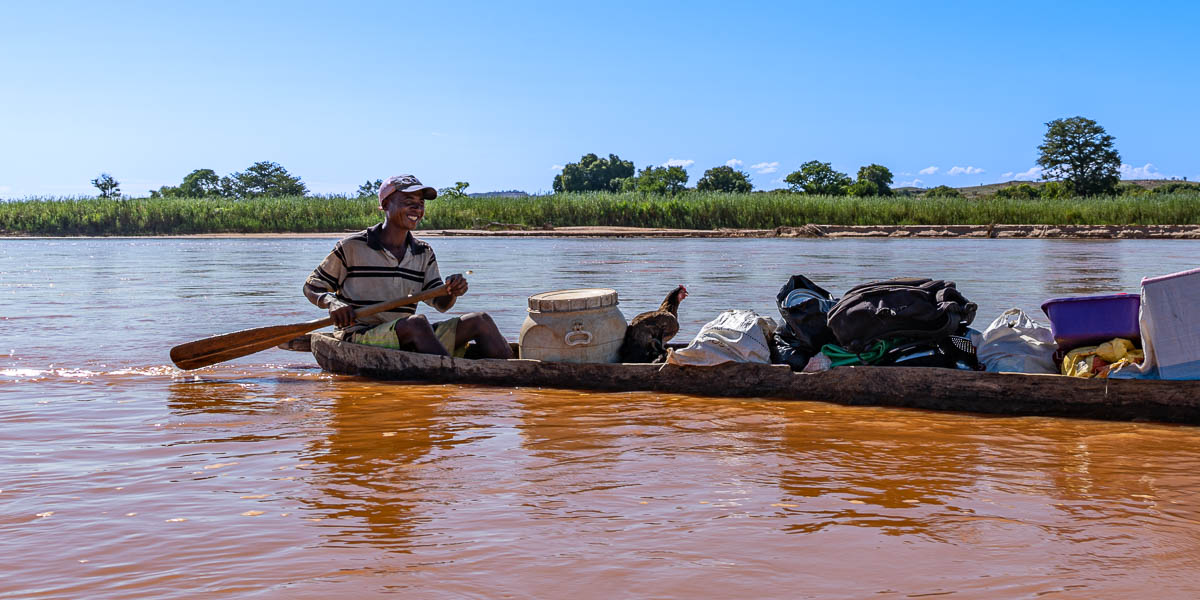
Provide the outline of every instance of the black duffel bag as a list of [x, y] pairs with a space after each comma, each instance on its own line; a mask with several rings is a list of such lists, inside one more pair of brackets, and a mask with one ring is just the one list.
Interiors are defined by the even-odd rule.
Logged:
[[825, 344], [834, 343], [836, 339], [826, 323], [826, 314], [837, 303], [830, 293], [803, 275], [793, 275], [777, 294], [777, 306], [784, 324], [776, 330], [775, 338], [777, 353], [777, 362], [787, 364], [795, 371], [803, 370], [811, 358], [816, 355]]
[[961, 335], [974, 318], [978, 305], [967, 300], [956, 288], [953, 282], [920, 278], [899, 278], [890, 280], [866, 283], [850, 289], [828, 313], [827, 322], [839, 345], [852, 352], [866, 352], [877, 340], [902, 338], [906, 340], [940, 340], [951, 335]]

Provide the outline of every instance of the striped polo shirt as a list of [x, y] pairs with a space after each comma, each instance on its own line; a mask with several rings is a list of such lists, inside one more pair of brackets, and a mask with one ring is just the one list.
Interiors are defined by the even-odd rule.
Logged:
[[[331, 292], [341, 301], [357, 309], [361, 307], [411, 295], [433, 288], [443, 283], [433, 250], [429, 245], [409, 234], [403, 256], [398, 259], [380, 242], [382, 223], [337, 242], [333, 250], [307, 278], [306, 286], [319, 293]], [[344, 333], [362, 331], [398, 318], [412, 315], [417, 310], [413, 304], [388, 311], [357, 319], [354, 325], [338, 331]], [[425, 302], [437, 309], [431, 300]]]

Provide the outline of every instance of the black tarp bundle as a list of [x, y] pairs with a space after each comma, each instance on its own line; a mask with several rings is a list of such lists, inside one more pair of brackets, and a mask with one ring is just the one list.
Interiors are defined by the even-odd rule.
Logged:
[[825, 344], [837, 341], [827, 324], [826, 315], [836, 303], [836, 299], [827, 291], [803, 275], [793, 275], [777, 294], [777, 305], [784, 324], [776, 330], [775, 339], [779, 362], [789, 365], [793, 371], [802, 371], [810, 359], [818, 353]]

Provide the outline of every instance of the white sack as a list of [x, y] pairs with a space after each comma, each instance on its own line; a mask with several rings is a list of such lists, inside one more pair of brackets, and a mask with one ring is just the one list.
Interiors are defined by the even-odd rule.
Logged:
[[749, 310], [730, 310], [722, 313], [714, 320], [704, 325], [693, 341], [684, 349], [670, 351], [666, 360], [668, 364], [683, 365], [708, 366], [731, 362], [770, 363], [771, 353], [768, 341], [774, 334], [776, 326], [773, 320]]
[[982, 334], [982, 339], [977, 350], [977, 358], [989, 372], [1049, 373], [1060, 373], [1053, 356], [1057, 348], [1051, 328], [1035, 321], [1018, 308], [1011, 308], [997, 317]]

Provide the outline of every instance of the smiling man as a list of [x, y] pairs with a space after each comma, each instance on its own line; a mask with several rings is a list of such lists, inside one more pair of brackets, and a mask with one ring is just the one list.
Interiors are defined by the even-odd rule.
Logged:
[[[385, 213], [383, 222], [338, 242], [333, 250], [309, 276], [304, 286], [304, 294], [316, 306], [327, 309], [336, 326], [335, 337], [350, 342], [433, 354], [463, 356], [469, 342], [475, 342], [478, 356], [488, 358], [512, 358], [511, 348], [487, 313], [471, 313], [432, 324], [411, 305], [361, 318], [354, 311], [364, 306], [416, 294], [443, 284], [434, 252], [428, 244], [415, 238], [412, 234], [424, 216], [426, 201], [437, 197], [437, 189], [424, 185], [413, 175], [399, 175], [384, 180], [379, 191], [380, 209]], [[460, 274], [452, 274], [444, 280], [450, 294], [426, 302], [440, 312], [447, 312], [468, 289], [467, 280]]]

